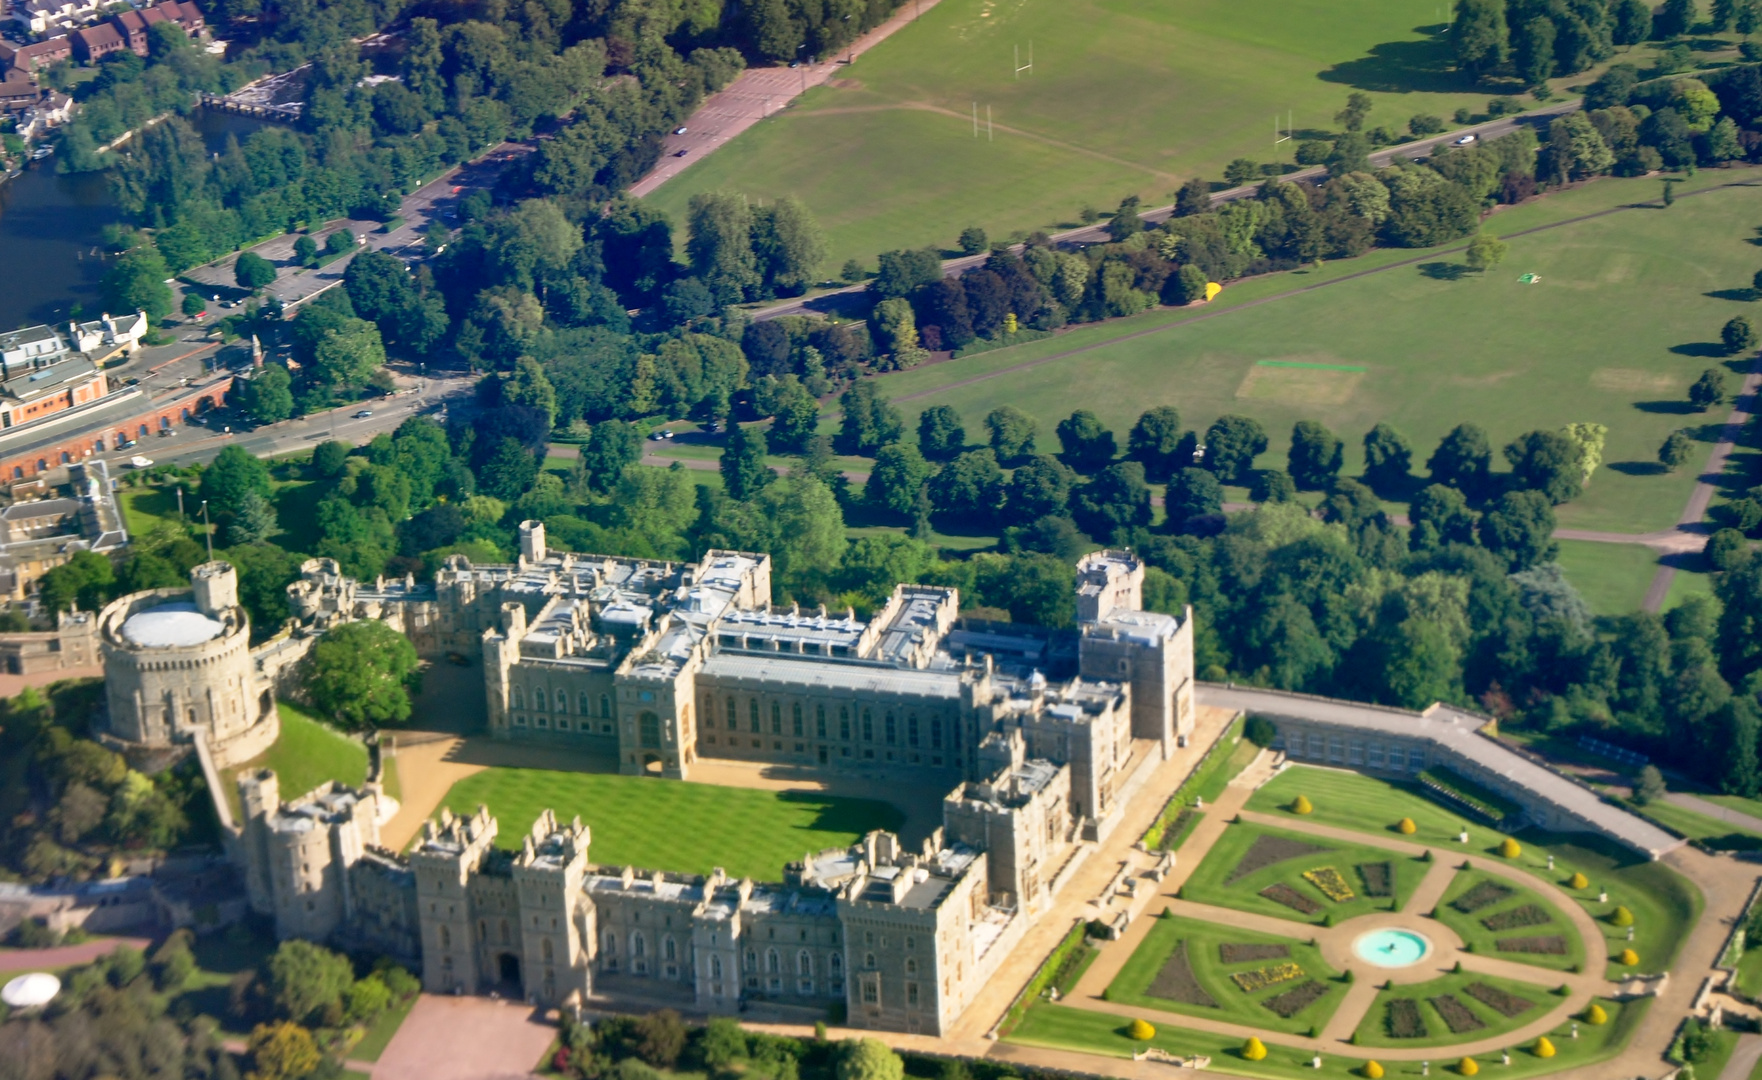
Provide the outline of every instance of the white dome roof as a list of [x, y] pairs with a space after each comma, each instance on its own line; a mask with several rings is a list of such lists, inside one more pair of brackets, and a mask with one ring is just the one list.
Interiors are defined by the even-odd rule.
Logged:
[[26, 1008], [44, 1005], [57, 995], [61, 986], [60, 980], [53, 974], [38, 972], [19, 976], [9, 981], [0, 992], [0, 1001], [13, 1008]]
[[225, 630], [222, 624], [199, 611], [192, 602], [174, 601], [135, 614], [126, 619], [121, 628], [122, 636], [134, 645], [145, 647], [185, 647], [198, 645], [217, 637]]

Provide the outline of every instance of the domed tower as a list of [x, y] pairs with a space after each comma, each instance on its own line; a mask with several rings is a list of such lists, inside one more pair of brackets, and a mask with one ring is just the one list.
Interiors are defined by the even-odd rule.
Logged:
[[272, 689], [259, 679], [249, 651], [249, 618], [237, 599], [237, 575], [231, 564], [215, 561], [193, 568], [190, 589], [160, 589], [126, 595], [105, 606], [99, 618], [100, 650], [105, 671], [109, 711], [106, 735], [126, 752], [163, 752], [204, 738], [218, 768], [250, 760], [273, 743], [280, 730]]

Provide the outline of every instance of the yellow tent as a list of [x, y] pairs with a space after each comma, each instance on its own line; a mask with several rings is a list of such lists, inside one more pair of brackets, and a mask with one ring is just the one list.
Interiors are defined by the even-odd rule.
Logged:
[[1223, 286], [1216, 282], [1208, 282], [1206, 286], [1205, 297], [1207, 301], [1214, 299], [1223, 290]]

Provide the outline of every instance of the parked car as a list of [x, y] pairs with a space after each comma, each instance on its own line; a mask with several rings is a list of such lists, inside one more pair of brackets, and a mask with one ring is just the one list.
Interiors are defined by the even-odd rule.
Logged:
[[683, 135], [687, 134], [688, 128], [685, 126], [680, 126], [674, 130], [673, 135]]
[[1454, 145], [1459, 146], [1466, 146], [1475, 142], [1477, 137], [1473, 134], [1467, 134], [1454, 141]]
[[353, 418], [358, 419], [365, 419], [373, 416], [372, 410], [366, 409], [357, 411], [353, 414]]
[[682, 149], [675, 152], [673, 156], [677, 158], [682, 158], [688, 155], [688, 150]]
[[150, 467], [154, 464], [153, 460], [144, 456], [136, 455], [130, 458], [127, 463], [131, 467], [137, 469], [145, 469]]

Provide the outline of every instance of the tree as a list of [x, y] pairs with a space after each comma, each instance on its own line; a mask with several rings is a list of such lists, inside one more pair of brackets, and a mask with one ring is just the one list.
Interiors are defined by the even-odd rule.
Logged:
[[1003, 507], [1007, 480], [991, 448], [982, 448], [963, 453], [944, 466], [929, 479], [927, 488], [933, 508], [937, 513], [981, 523], [992, 523]]
[[278, 531], [277, 517], [273, 506], [267, 498], [255, 491], [249, 491], [242, 498], [235, 514], [224, 523], [226, 542], [228, 546], [256, 543], [267, 539]]
[[327, 255], [337, 257], [351, 252], [356, 246], [356, 237], [347, 229], [339, 229], [329, 234], [326, 238], [324, 248]]
[[958, 239], [958, 248], [964, 254], [970, 256], [980, 254], [988, 250], [989, 246], [989, 239], [984, 229], [976, 226], [970, 226], [962, 231]]
[[260, 1024], [252, 1031], [248, 1044], [253, 1066], [246, 1080], [300, 1080], [314, 1074], [322, 1062], [322, 1057], [309, 1031], [301, 1026], [286, 1021], [273, 1024]]
[[1748, 543], [1743, 533], [1736, 529], [1727, 527], [1716, 530], [1707, 540], [1704, 552], [1707, 563], [1716, 571], [1730, 571], [1752, 558]]
[[1515, 480], [1523, 487], [1542, 492], [1552, 504], [1559, 505], [1577, 497], [1582, 491], [1579, 446], [1563, 433], [1534, 431], [1523, 435], [1505, 447], [1504, 454], [1512, 466]]
[[1263, 428], [1254, 419], [1237, 415], [1228, 414], [1218, 418], [1206, 431], [1203, 464], [1225, 483], [1245, 483], [1249, 480], [1255, 458], [1267, 448], [1268, 440]]
[[255, 421], [265, 424], [276, 423], [290, 418], [294, 414], [295, 403], [292, 391], [292, 379], [287, 369], [279, 364], [268, 363], [242, 384], [240, 392], [244, 409]]
[[1753, 350], [1757, 344], [1757, 333], [1754, 326], [1749, 319], [1743, 316], [1735, 316], [1722, 327], [1721, 338], [1727, 355], [1735, 355]]
[[[353, 982], [353, 971], [347, 957], [315, 944], [297, 939], [282, 941], [267, 963], [271, 997], [277, 1014], [296, 1024], [322, 1025], [340, 1020], [341, 999]], [[347, 625], [384, 625], [377, 622]], [[387, 633], [401, 637], [386, 627]]]
[[842, 420], [840, 430], [834, 441], [839, 452], [847, 454], [872, 454], [882, 447], [899, 440], [904, 432], [904, 417], [881, 393], [877, 384], [870, 380], [859, 380], [841, 395]]
[[1715, 368], [1709, 368], [1704, 371], [1689, 389], [1688, 398], [1691, 404], [1700, 411], [1704, 412], [1715, 406], [1723, 403], [1727, 397], [1727, 384], [1725, 371]]
[[418, 664], [415, 651], [407, 637], [378, 620], [346, 623], [328, 630], [312, 649], [307, 687], [312, 702], [321, 712], [349, 730], [379, 727], [403, 722], [410, 716], [410, 692], [416, 681]]
[[1503, 66], [1508, 58], [1509, 34], [1506, 19], [1506, 5], [1500, 0], [1458, 0], [1449, 34], [1451, 47], [1458, 67], [1476, 79], [1484, 76]]
[[1174, 208], [1174, 217], [1185, 217], [1203, 213], [1209, 210], [1212, 202], [1209, 184], [1201, 178], [1194, 177], [1182, 185], [1176, 194]]
[[1222, 513], [1224, 498], [1223, 488], [1214, 474], [1202, 468], [1189, 467], [1179, 471], [1168, 484], [1165, 505], [1169, 522], [1172, 528], [1183, 530], [1196, 519]]
[[929, 477], [931, 468], [914, 445], [900, 441], [882, 447], [878, 452], [865, 489], [865, 498], [871, 506], [902, 517], [911, 514], [918, 500], [918, 494]]
[[266, 500], [272, 492], [273, 484], [267, 464], [236, 443], [223, 448], [202, 475], [199, 497], [208, 503], [212, 515], [224, 519], [230, 518], [238, 513], [247, 494], [253, 492]]
[[172, 932], [152, 954], [151, 961], [157, 988], [163, 993], [174, 993], [182, 989], [198, 968], [191, 949], [194, 935], [188, 928], [181, 928]]
[[753, 214], [745, 196], [724, 192], [705, 192], [692, 196], [688, 209], [688, 237], [686, 252], [693, 274], [708, 286], [719, 303], [734, 303], [747, 298], [748, 292], [755, 291], [761, 280], [752, 243]]
[[253, 252], [240, 253], [235, 263], [235, 280], [240, 287], [250, 291], [255, 292], [276, 280], [277, 272], [275, 266], [266, 259]]
[[1272, 469], [1268, 470], [1256, 470], [1250, 492], [1250, 498], [1256, 502], [1267, 503], [1283, 503], [1295, 501], [1297, 493], [1296, 487], [1289, 474], [1281, 470]]
[[943, 277], [939, 252], [933, 248], [884, 252], [878, 256], [878, 274], [869, 282], [868, 291], [879, 299], [899, 298], [909, 295], [921, 286], [941, 281]]
[[1343, 444], [1332, 432], [1318, 422], [1305, 420], [1294, 425], [1288, 457], [1288, 472], [1300, 490], [1321, 490], [1330, 486], [1342, 467], [1343, 459]]
[[1634, 801], [1639, 805], [1644, 806], [1661, 800], [1668, 791], [1661, 771], [1655, 766], [1649, 764], [1641, 768], [1633, 793]]
[[1388, 491], [1397, 489], [1406, 482], [1410, 474], [1412, 450], [1404, 435], [1386, 423], [1379, 423], [1364, 436], [1365, 481], [1375, 490]]
[[521, 357], [516, 360], [513, 372], [500, 383], [500, 395], [504, 403], [531, 409], [544, 415], [546, 428], [555, 425], [558, 407], [556, 392], [540, 364], [530, 357]]
[[1671, 433], [1658, 450], [1658, 460], [1667, 470], [1674, 472], [1687, 462], [1693, 450], [1693, 440], [1683, 431], [1679, 430]]
[[757, 493], [774, 475], [764, 460], [767, 450], [764, 433], [756, 428], [748, 429], [730, 420], [727, 439], [719, 466], [727, 495], [738, 500], [745, 500]]
[[1460, 424], [1442, 439], [1438, 448], [1427, 462], [1428, 473], [1434, 482], [1456, 487], [1472, 497], [1479, 495], [1484, 489], [1490, 473], [1491, 449], [1485, 432], [1474, 424]]
[[1334, 140], [1324, 162], [1331, 177], [1338, 177], [1371, 171], [1369, 156], [1371, 146], [1368, 138], [1361, 132], [1349, 131]]
[[1508, 252], [1509, 244], [1490, 233], [1480, 232], [1471, 241], [1465, 254], [1465, 261], [1468, 267], [1474, 270], [1483, 272], [1492, 268], [1499, 264]]
[[1421, 490], [1411, 501], [1409, 515], [1412, 528], [1409, 537], [1411, 548], [1416, 551], [1429, 551], [1451, 544], [1470, 544], [1474, 542], [1478, 515], [1469, 508], [1466, 496], [1458, 489], [1440, 484], [1433, 484]]
[[804, 203], [794, 195], [786, 195], [769, 205], [754, 208], [751, 230], [751, 246], [763, 289], [782, 295], [798, 295], [818, 280], [818, 268], [827, 255], [827, 242], [824, 233]]
[[115, 313], [143, 311], [156, 322], [165, 318], [173, 309], [173, 292], [165, 282], [173, 275], [164, 259], [150, 241], [143, 241], [115, 260], [102, 277], [100, 292], [105, 309]]
[[1261, 168], [1253, 159], [1239, 158], [1233, 160], [1227, 164], [1224, 170], [1224, 181], [1233, 188], [1251, 183], [1261, 176]]
[[1482, 517], [1479, 528], [1482, 545], [1494, 553], [1505, 557], [1512, 571], [1525, 570], [1539, 563], [1555, 561], [1559, 545], [1551, 538], [1557, 523], [1547, 496], [1539, 491], [1527, 490], [1506, 493], [1499, 497]]
[[835, 1068], [835, 1080], [904, 1080], [904, 1061], [885, 1044], [875, 1038], [864, 1038], [859, 1040], [848, 1040], [840, 1046]]
[[1687, 34], [1692, 28], [1697, 17], [1695, 0], [1667, 0], [1654, 11], [1652, 22], [1653, 38], [1659, 40], [1669, 40]]
[[1653, 25], [1652, 7], [1643, 0], [1619, 0], [1613, 7], [1613, 29], [1612, 44], [1627, 47], [1643, 43], [1651, 36]]
[[1079, 525], [1092, 536], [1107, 539], [1149, 524], [1152, 517], [1151, 496], [1141, 463], [1128, 461], [1110, 465], [1097, 474], [1094, 480], [1073, 490], [1071, 501], [1072, 514]]
[[959, 413], [947, 405], [937, 405], [925, 410], [919, 417], [918, 436], [919, 448], [924, 457], [931, 460], [947, 460], [961, 452], [965, 444], [966, 436]]
[[689, 1032], [679, 1014], [671, 1009], [660, 1009], [637, 1018], [632, 1026], [637, 1055], [647, 1064], [657, 1069], [671, 1069], [677, 1064], [685, 1046]]
[[1191, 451], [1187, 451], [1187, 461], [1181, 461], [1182, 438], [1180, 413], [1174, 407], [1165, 405], [1152, 408], [1141, 414], [1129, 433], [1127, 456], [1142, 463], [1145, 467], [1147, 478], [1154, 482], [1165, 482], [1181, 468], [1191, 465]]
[[1057, 425], [1056, 430], [1066, 463], [1080, 470], [1100, 468], [1112, 461], [1117, 451], [1114, 434], [1102, 425], [1098, 417], [1088, 410], [1077, 410]]
[[1010, 519], [1019, 524], [1026, 524], [1047, 516], [1066, 515], [1074, 476], [1068, 468], [1050, 455], [1037, 455], [1019, 465], [1010, 478], [1006, 494], [1006, 505]]
[[1165, 290], [1165, 298], [1171, 303], [1177, 305], [1185, 305], [1205, 300], [1209, 282], [1204, 271], [1192, 263], [1188, 263], [1181, 266], [1177, 272], [1169, 277]]
[[580, 449], [579, 467], [581, 475], [590, 490], [602, 494], [610, 492], [624, 474], [625, 469], [640, 462], [642, 454], [642, 436], [635, 426], [616, 419], [609, 419], [593, 426], [587, 442]]
[[346, 467], [346, 463], [352, 449], [350, 444], [336, 440], [328, 440], [317, 445], [314, 449], [312, 460], [313, 469], [321, 478], [330, 479], [341, 475]]
[[1135, 194], [1122, 199], [1106, 228], [1113, 242], [1121, 242], [1143, 231], [1144, 225], [1140, 215], [1140, 198]]
[[[878, 352], [895, 355], [897, 361], [903, 355], [921, 355], [920, 341], [911, 304], [905, 298], [892, 298], [878, 302], [873, 309], [870, 325]], [[902, 361], [895, 363], [897, 367], [911, 366]], [[754, 324], [759, 326], [776, 324]]]
[[325, 330], [322, 337], [313, 345], [311, 356], [316, 380], [335, 389], [351, 389], [366, 385], [370, 377], [384, 365], [386, 359], [381, 335], [377, 326], [362, 319], [347, 318], [340, 325]]
[[1615, 163], [1614, 154], [1590, 118], [1581, 111], [1552, 121], [1549, 130], [1549, 138], [1544, 151], [1547, 164], [1539, 167], [1540, 176], [1561, 182], [1567, 179], [1582, 179], [1603, 174], [1609, 171]]
[[105, 556], [89, 551], [76, 551], [67, 562], [46, 572], [39, 581], [39, 600], [54, 615], [76, 607], [88, 612], [97, 612], [109, 598], [110, 590], [116, 579], [114, 565]]
[[1592, 422], [1574, 422], [1566, 425], [1561, 432], [1572, 444], [1577, 454], [1575, 459], [1580, 483], [1588, 485], [1595, 471], [1601, 464], [1606, 443], [1608, 430], [1605, 425]]
[[1349, 94], [1346, 106], [1334, 116], [1334, 121], [1350, 133], [1362, 130], [1365, 121], [1374, 105], [1374, 101], [1367, 93], [1355, 91]]
[[1536, 16], [1517, 25], [1512, 32], [1513, 66], [1524, 86], [1532, 91], [1544, 90], [1556, 69], [1556, 43], [1557, 31], [1553, 21], [1543, 16]]
[[318, 262], [318, 248], [316, 243], [309, 234], [302, 234], [295, 239], [293, 250], [295, 261], [302, 267], [311, 267]]
[[1037, 422], [1034, 418], [1010, 405], [1003, 405], [991, 411], [986, 417], [984, 423], [989, 435], [989, 442], [1001, 463], [1011, 465], [1034, 453]]
[[180, 303], [180, 312], [187, 317], [195, 317], [206, 313], [208, 301], [193, 289], [185, 292]]

